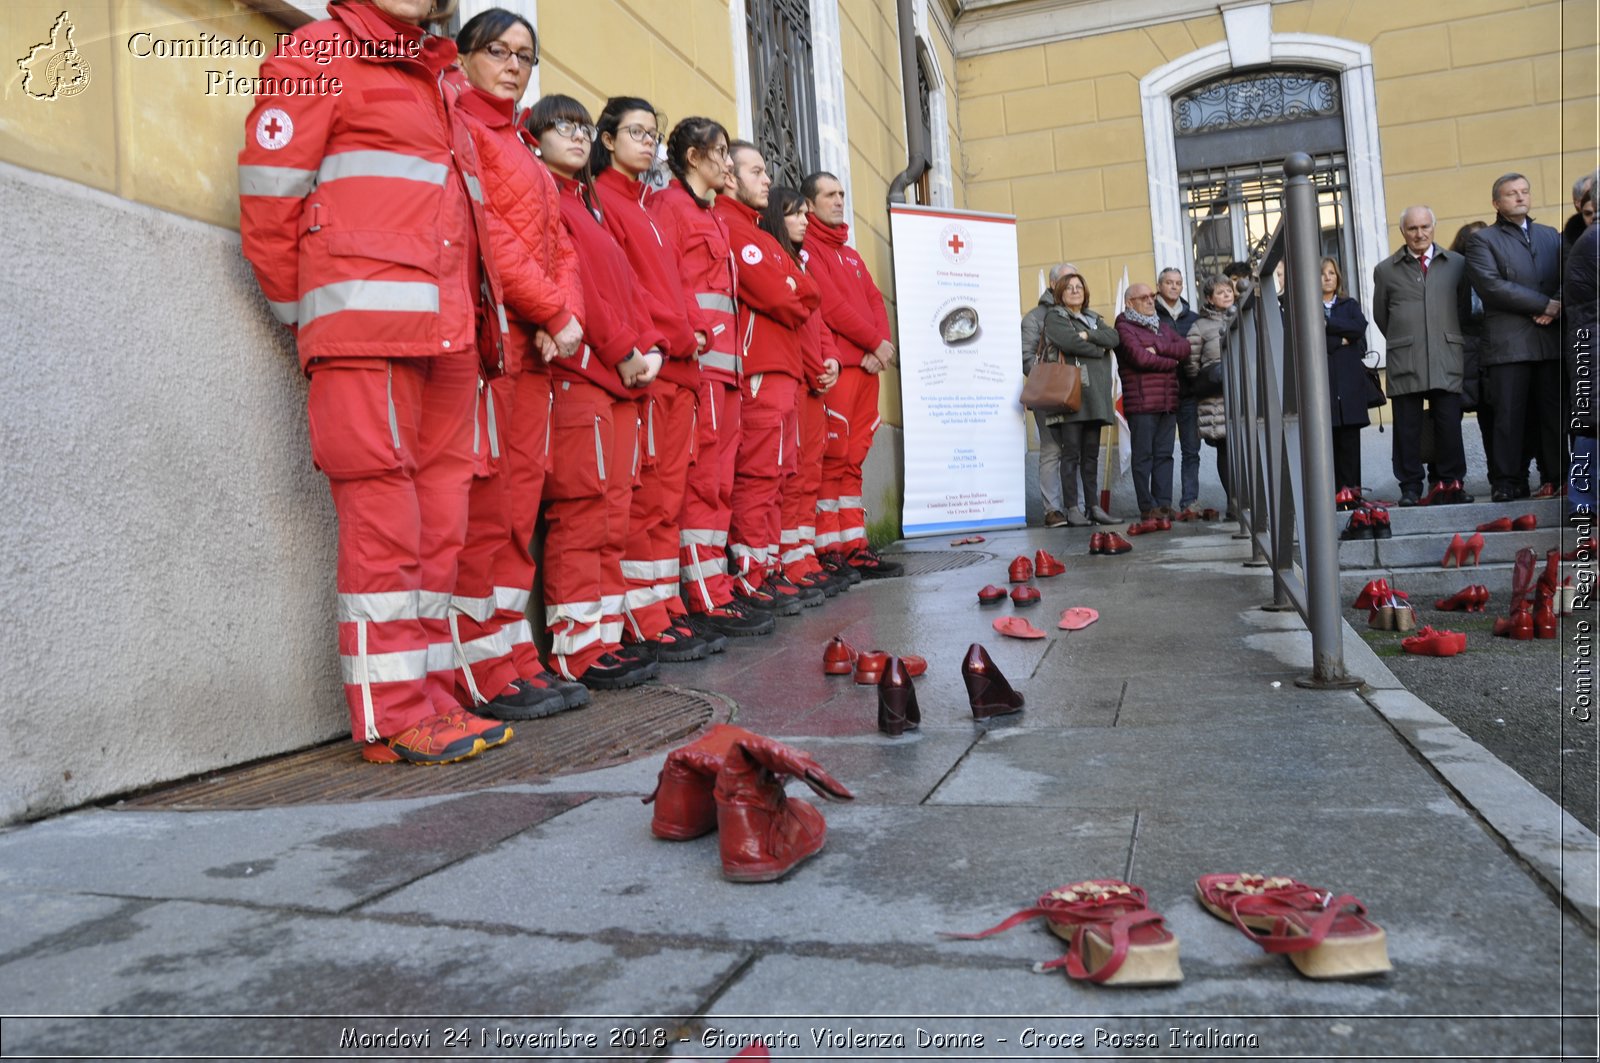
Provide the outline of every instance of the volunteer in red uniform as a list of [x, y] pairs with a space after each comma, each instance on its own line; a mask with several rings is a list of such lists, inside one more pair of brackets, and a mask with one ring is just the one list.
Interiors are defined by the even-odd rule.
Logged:
[[299, 28], [261, 68], [267, 79], [339, 78], [341, 94], [262, 95], [249, 115], [239, 169], [242, 247], [278, 320], [295, 330], [300, 361], [310, 378], [308, 408], [312, 459], [329, 480], [338, 519], [338, 648], [353, 734], [368, 761], [440, 763], [464, 759], [511, 736], [510, 727], [466, 712], [457, 703], [447, 616], [465, 529], [473, 464], [472, 411], [481, 373], [503, 369], [499, 283], [492, 265], [473, 146], [441, 78], [458, 54], [454, 43], [425, 33], [432, 0], [335, 1], [328, 19]]
[[760, 227], [761, 211], [767, 207], [771, 182], [762, 153], [751, 143], [738, 140], [729, 146], [728, 194], [717, 197], [712, 210], [724, 224], [735, 256], [738, 303], [736, 330], [743, 348], [744, 375], [741, 384], [741, 438], [736, 460], [729, 541], [737, 593], [756, 606], [774, 605], [779, 615], [793, 615], [804, 605], [821, 604], [824, 596], [817, 588], [800, 588], [785, 578], [777, 564], [781, 516], [781, 481], [785, 469], [792, 471], [797, 437], [797, 397], [803, 369], [799, 332], [820, 302], [816, 287], [770, 233]]
[[819, 171], [806, 177], [801, 188], [813, 212], [803, 245], [809, 254], [807, 265], [822, 291], [822, 319], [832, 333], [841, 367], [840, 377], [827, 398], [828, 436], [818, 508], [817, 549], [868, 579], [902, 575], [903, 567], [880, 558], [867, 544], [861, 471], [878, 424], [878, 374], [896, 361], [883, 298], [857, 251], [849, 246], [843, 186], [834, 175]]
[[641, 285], [639, 294], [654, 326], [663, 335], [665, 362], [644, 400], [640, 481], [632, 497], [627, 548], [621, 563], [627, 587], [624, 603], [623, 643], [640, 646], [659, 661], [676, 662], [700, 659], [726, 647], [726, 636], [714, 635], [714, 647], [689, 628], [679, 590], [679, 514], [682, 508], [690, 460], [700, 375], [697, 357], [703, 340], [690, 318], [675, 248], [668, 245], [640, 202], [649, 189], [638, 180], [653, 165], [661, 138], [652, 105], [637, 97], [612, 97], [600, 114], [590, 167], [596, 174], [594, 189], [607, 229], [624, 251]]
[[[816, 587], [830, 597], [849, 586], [849, 581], [824, 570], [815, 556], [816, 507], [826, 440], [826, 416], [823, 397], [837, 379], [839, 367], [830, 332], [823, 326], [820, 311], [815, 309], [799, 331], [803, 376], [796, 421], [795, 462], [794, 474], [783, 479], [779, 562], [786, 577], [800, 587]], [[806, 254], [801, 249], [810, 211], [800, 191], [781, 185], [770, 189], [768, 207], [762, 213], [761, 227], [775, 238], [788, 256], [803, 270]]]
[[478, 705], [477, 713], [501, 719], [530, 719], [587, 702], [587, 689], [543, 670], [526, 616], [536, 568], [530, 552], [545, 472], [551, 393], [548, 358], [576, 355], [582, 338], [582, 304], [575, 255], [560, 218], [555, 182], [532, 152], [532, 138], [516, 124], [516, 108], [538, 60], [538, 38], [527, 19], [501, 8], [491, 8], [468, 20], [456, 37], [461, 66], [449, 80], [478, 151], [494, 256], [502, 281], [509, 321], [506, 374], [488, 382], [479, 399], [479, 425], [487, 445], [480, 448], [480, 471], [473, 481], [466, 546], [462, 551], [451, 618], [461, 677], [460, 697]]
[[692, 622], [727, 636], [767, 635], [776, 628], [773, 614], [735, 602], [725, 560], [740, 423], [739, 380], [742, 365], [735, 330], [734, 268], [723, 226], [711, 209], [726, 174], [728, 138], [724, 127], [709, 118], [691, 117], [678, 122], [668, 140], [667, 161], [676, 181], [649, 199], [647, 206], [661, 233], [677, 249], [686, 303], [706, 344], [699, 356], [701, 381], [692, 461], [680, 519], [680, 577]]
[[659, 665], [652, 659], [619, 654], [625, 589], [621, 566], [627, 538], [629, 509], [640, 463], [639, 398], [661, 368], [663, 339], [644, 309], [636, 276], [596, 212], [586, 171], [596, 130], [586, 109], [572, 97], [551, 94], [538, 100], [526, 120], [526, 128], [537, 138], [540, 155], [557, 180], [561, 218], [576, 251], [585, 311], [583, 348], [573, 357], [552, 361], [553, 398], [549, 468], [545, 485], [545, 590], [547, 626], [552, 636], [552, 654], [560, 674], [597, 690], [631, 687], [656, 676]]

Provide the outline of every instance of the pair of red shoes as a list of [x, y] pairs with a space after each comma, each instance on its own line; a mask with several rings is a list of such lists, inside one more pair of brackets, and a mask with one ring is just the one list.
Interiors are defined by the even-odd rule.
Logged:
[[1434, 604], [1435, 609], [1446, 611], [1484, 612], [1491, 595], [1486, 585], [1468, 585], [1450, 597], [1436, 600]]
[[[855, 684], [864, 685], [877, 685], [893, 655], [879, 649], [862, 653], [855, 650], [839, 636], [834, 636], [824, 649], [823, 663], [824, 673], [830, 675], [853, 675]], [[922, 675], [926, 670], [927, 664], [924, 658], [914, 655], [903, 655], [899, 657], [911, 675]]]
[[1161, 531], [1169, 531], [1171, 527], [1171, 520], [1164, 516], [1149, 516], [1129, 525], [1126, 530], [1127, 534], [1136, 536]]
[[1464, 504], [1473, 502], [1474, 498], [1466, 493], [1462, 481], [1458, 480], [1436, 482], [1426, 495], [1418, 501], [1418, 505], [1435, 505]]
[[[1010, 592], [1010, 597], [1016, 606], [1027, 606], [1036, 604], [1042, 600], [1042, 595], [1038, 589], [1029, 585], [1019, 585]], [[993, 605], [1004, 601], [1007, 596], [1007, 591], [990, 583], [978, 591], [978, 598], [980, 605]]]
[[1089, 542], [1089, 554], [1094, 555], [1120, 555], [1133, 551], [1133, 545], [1116, 532], [1096, 532], [1091, 534]]
[[1459, 533], [1454, 536], [1441, 561], [1441, 568], [1454, 567], [1464, 567], [1469, 558], [1474, 566], [1478, 565], [1485, 542], [1482, 533], [1476, 533], [1469, 539], [1464, 540]]
[[1036, 576], [1044, 578], [1060, 575], [1066, 571], [1065, 564], [1043, 549], [1036, 551], [1034, 559], [1031, 563], [1026, 557], [1020, 555], [1013, 560], [1008, 569], [1008, 578], [1010, 583], [1024, 583]]
[[1387, 539], [1392, 537], [1392, 527], [1388, 510], [1383, 506], [1364, 502], [1352, 512], [1345, 528], [1341, 532], [1339, 538], [1344, 541]]
[[1391, 587], [1385, 578], [1377, 578], [1365, 585], [1352, 604], [1353, 609], [1371, 609], [1380, 604], [1388, 604], [1391, 600], [1400, 599], [1409, 605], [1409, 593]]
[[655, 803], [651, 829], [655, 837], [675, 841], [691, 840], [717, 830], [724, 878], [737, 882], [765, 882], [777, 880], [823, 847], [827, 827], [820, 812], [807, 801], [787, 798], [783, 787], [788, 776], [798, 777], [825, 799], [849, 801], [855, 796], [804, 752], [731, 725], [719, 724], [695, 742], [669, 753], [658, 776], [657, 788], [643, 803]]
[[1537, 530], [1537, 515], [1531, 512], [1514, 518], [1504, 516], [1477, 526], [1475, 530], [1480, 533], [1495, 533], [1517, 531], [1528, 531]]

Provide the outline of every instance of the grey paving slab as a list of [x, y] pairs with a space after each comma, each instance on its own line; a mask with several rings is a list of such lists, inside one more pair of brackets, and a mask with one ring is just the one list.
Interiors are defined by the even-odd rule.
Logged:
[[[384, 1016], [359, 1025], [368, 1030], [433, 1030], [433, 1046], [439, 1048], [446, 1020], [456, 1015], [689, 1015], [700, 1006], [745, 958], [737, 949], [675, 948], [656, 943], [561, 940], [515, 932], [432, 925], [431, 917], [459, 915], [459, 905], [446, 905], [420, 919], [396, 922], [259, 910], [229, 905], [166, 902], [126, 915], [120, 936], [101, 941], [78, 940], [0, 967], [0, 996], [10, 1014], [34, 1014]], [[6, 1024], [7, 1056], [55, 1053], [94, 1057], [150, 1053], [234, 1056], [294, 1054], [294, 1050], [338, 1056], [337, 1030], [351, 1022], [326, 1023], [289, 1020], [221, 1025], [201, 1022], [129, 1023], [67, 1019], [47, 1024]], [[432, 1023], [389, 1018], [409, 1015], [438, 1016]]]
[[929, 800], [937, 804], [1017, 804], [1071, 809], [1169, 807], [1175, 804], [1224, 808], [1238, 801], [1241, 789], [1263, 800], [1300, 804], [1343, 803], [1360, 794], [1362, 801], [1384, 803], [1427, 798], [1437, 792], [1437, 783], [1377, 720], [1360, 727], [1307, 720], [1252, 742], [1233, 732], [1161, 728], [1089, 728], [1044, 732], [1015, 731], [987, 736]]
[[[1434, 1059], [1462, 1056], [1497, 1058], [1559, 1052], [1561, 1022], [1547, 1013], [1538, 1018], [1510, 1015], [1492, 1007], [1480, 1018], [1451, 1014], [1411, 1017], [1388, 1008], [1405, 991], [1403, 974], [1373, 980], [1319, 983], [1299, 978], [1282, 959], [1272, 975], [1218, 976], [1192, 965], [1193, 945], [1179, 932], [1186, 979], [1177, 986], [1111, 989], [1071, 982], [1059, 972], [1035, 974], [1027, 967], [930, 964], [894, 965], [856, 959], [764, 954], [739, 976], [674, 1055], [720, 1060], [711, 1050], [755, 1034], [782, 1040], [772, 1057], [786, 1059], [824, 1058], [816, 1039], [827, 1045], [839, 1037], [900, 1039], [885, 1046], [859, 1049], [857, 1055], [929, 1060], [1194, 1057], [1205, 1058], [1397, 1058], [1397, 1052]], [[1042, 930], [1016, 931], [1035, 935], [1039, 958], [1055, 958], [1059, 943]], [[963, 1047], [917, 1050], [935, 1037], [964, 1038]], [[967, 943], [951, 942], [944, 956]], [[1229, 1043], [1223, 1036], [1255, 1040]]]
[[[140, 910], [153, 902], [106, 897], [82, 896], [64, 892], [38, 893], [16, 893], [7, 891], [2, 895], [7, 918], [0, 920], [0, 965], [37, 952], [56, 948], [64, 941], [120, 940], [129, 913]], [[0, 1004], [0, 1014], [16, 1010]]]
[[65, 891], [156, 898], [212, 899], [339, 911], [480, 851], [583, 802], [584, 794], [479, 793], [427, 799], [224, 812], [146, 812], [89, 810], [0, 834], [0, 889], [19, 892]]
[[[487, 912], [501, 925], [587, 935], [641, 932], [683, 942], [782, 942], [786, 948], [913, 959], [940, 947], [939, 930], [977, 930], [989, 925], [1087, 868], [1117, 874], [1126, 863], [1133, 824], [1132, 811], [1110, 809], [1071, 818], [1046, 808], [880, 807], [830, 804], [822, 809], [830, 828], [825, 849], [778, 884], [736, 885], [722, 879], [716, 836], [678, 844], [650, 838], [647, 811], [630, 799], [598, 799], [490, 852], [391, 894], [367, 910], [400, 917], [429, 913], [440, 905]], [[971, 955], [1027, 955], [1014, 934], [972, 943]]]

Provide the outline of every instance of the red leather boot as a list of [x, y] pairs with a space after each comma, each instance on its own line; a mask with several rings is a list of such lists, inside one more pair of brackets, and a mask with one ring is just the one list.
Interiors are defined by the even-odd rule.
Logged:
[[747, 730], [726, 724], [718, 724], [696, 741], [669, 753], [659, 774], [656, 790], [642, 802], [655, 804], [651, 827], [652, 835], [661, 839], [679, 841], [700, 837], [717, 829], [717, 812], [713, 794], [714, 784], [728, 750], [736, 739], [757, 737]]
[[785, 776], [792, 775], [804, 781], [821, 796], [836, 800], [852, 800], [854, 795], [813, 761], [808, 754], [763, 737], [753, 735], [735, 741], [723, 760], [714, 791], [724, 878], [737, 882], [765, 882], [777, 880], [823, 847], [827, 827], [821, 813], [806, 801], [788, 798], [784, 792]]
[[1530, 547], [1519, 550], [1515, 558], [1508, 616], [1496, 620], [1493, 627], [1493, 635], [1500, 637], [1508, 637], [1518, 640], [1532, 639], [1535, 632], [1529, 595], [1534, 583], [1535, 553]]

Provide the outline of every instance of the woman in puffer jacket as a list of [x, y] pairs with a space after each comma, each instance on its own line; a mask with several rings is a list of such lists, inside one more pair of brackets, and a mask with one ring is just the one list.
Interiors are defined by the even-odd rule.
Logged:
[[[1182, 372], [1192, 383], [1193, 389], [1200, 397], [1197, 410], [1201, 440], [1216, 448], [1216, 469], [1225, 492], [1229, 490], [1226, 445], [1226, 428], [1222, 370], [1225, 336], [1236, 314], [1235, 306], [1236, 292], [1230, 279], [1222, 275], [1215, 275], [1202, 282], [1201, 293], [1204, 303], [1200, 316], [1188, 333], [1192, 354], [1183, 361]], [[1233, 510], [1230, 497], [1227, 510]]]

